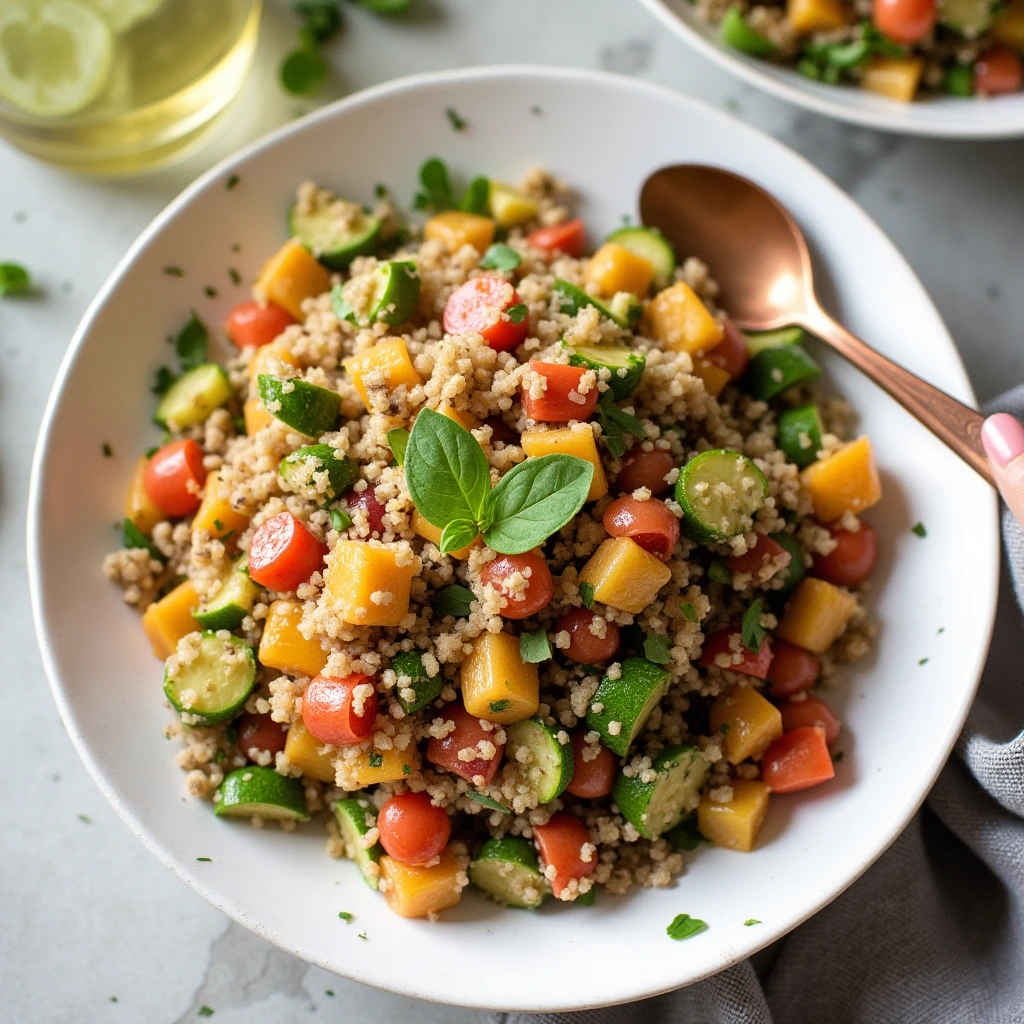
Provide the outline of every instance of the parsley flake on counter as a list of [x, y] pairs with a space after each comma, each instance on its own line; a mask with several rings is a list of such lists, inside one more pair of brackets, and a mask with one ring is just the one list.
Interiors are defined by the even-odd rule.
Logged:
[[343, 911], [339, 911], [338, 916], [339, 918], [347, 923], [353, 921], [353, 915], [351, 912]]
[[927, 535], [927, 531], [923, 523], [919, 521], [910, 529], [914, 534], [920, 538], [925, 538]]
[[329, 989], [326, 989], [324, 994], [330, 997], [334, 997], [335, 994], [333, 990]]
[[365, 932], [366, 931], [358, 933], [358, 938], [365, 940], [367, 940], [367, 936]]
[[543, 112], [542, 108], [538, 105], [533, 105], [530, 109], [531, 114], [535, 116], [542, 116]]
[[212, 299], [217, 297], [218, 294], [217, 289], [212, 286], [205, 286], [204, 289], [204, 293], [207, 297]]
[[923, 657], [919, 659], [918, 664], [919, 666], [923, 666], [929, 662], [929, 657]]
[[679, 914], [673, 920], [666, 930], [669, 937], [675, 940], [682, 940], [700, 933], [707, 929], [708, 925], [702, 920], [694, 918], [687, 914]]

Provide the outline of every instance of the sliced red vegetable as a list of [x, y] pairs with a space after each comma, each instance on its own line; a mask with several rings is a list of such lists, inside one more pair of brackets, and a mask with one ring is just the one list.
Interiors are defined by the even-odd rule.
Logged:
[[534, 421], [565, 423], [571, 420], [587, 420], [595, 409], [599, 396], [596, 386], [592, 387], [583, 395], [578, 391], [582, 377], [589, 372], [586, 368], [531, 360], [529, 369], [545, 378], [546, 388], [541, 397], [533, 397], [527, 387], [522, 390], [522, 406], [527, 416]]
[[731, 380], [736, 380], [744, 373], [750, 360], [749, 350], [745, 336], [732, 322], [726, 321], [723, 326], [723, 336], [721, 341], [710, 351], [706, 353], [707, 360], [727, 372]]
[[597, 756], [589, 760], [584, 759], [583, 752], [586, 748], [589, 757], [593, 752], [593, 745], [586, 745], [583, 732], [576, 732], [571, 737], [574, 765], [572, 778], [567, 787], [568, 792], [580, 798], [593, 799], [604, 797], [611, 793], [618, 768], [618, 759], [614, 753], [602, 745], [598, 744]]
[[527, 236], [527, 243], [536, 248], [544, 250], [550, 255], [559, 252], [571, 257], [579, 258], [584, 254], [586, 239], [583, 219], [575, 219], [561, 224], [538, 228]]
[[[602, 664], [612, 661], [620, 646], [620, 629], [614, 622], [609, 622], [595, 612], [584, 608], [574, 608], [564, 613], [556, 620], [554, 628], [556, 635], [564, 631], [569, 634], [569, 647], [560, 649], [562, 653], [572, 660], [582, 664]], [[600, 618], [604, 622], [603, 627], [598, 627], [601, 632], [593, 632], [593, 623]]]
[[648, 451], [641, 449], [634, 449], [624, 459], [615, 485], [622, 494], [630, 493], [642, 487], [648, 488], [655, 497], [668, 492], [672, 486], [664, 479], [676, 466], [675, 458], [670, 452], [660, 449]]
[[451, 830], [450, 819], [444, 809], [433, 804], [427, 792], [405, 792], [391, 797], [386, 801], [377, 818], [381, 844], [389, 855], [400, 862], [411, 865], [424, 865], [440, 855], [447, 844]]
[[[752, 585], [756, 586], [770, 580], [776, 573], [789, 565], [792, 555], [775, 540], [765, 534], [758, 534], [755, 543], [744, 554], [730, 556], [727, 560], [728, 567], [735, 574], [744, 574], [750, 576]], [[762, 577], [762, 572], [767, 572], [768, 566], [772, 566], [773, 571]]]
[[1021, 90], [1024, 70], [1020, 56], [1008, 46], [998, 46], [981, 53], [974, 66], [974, 82], [975, 92], [987, 95], [995, 95], [1015, 92]]
[[666, 561], [671, 555], [679, 538], [680, 529], [678, 517], [661, 501], [653, 498], [642, 502], [629, 496], [623, 496], [611, 503], [605, 511], [602, 519], [605, 530], [613, 537], [629, 537], [639, 546]]
[[860, 529], [855, 532], [833, 528], [829, 531], [837, 543], [833, 551], [826, 555], [815, 554], [811, 574], [839, 586], [854, 587], [866, 580], [874, 570], [878, 557], [877, 538], [874, 528], [865, 522], [861, 522]]
[[570, 814], [562, 812], [553, 815], [545, 825], [533, 825], [534, 836], [542, 864], [554, 866], [554, 877], [549, 880], [554, 895], [559, 898], [569, 898], [566, 890], [570, 882], [586, 877], [595, 871], [598, 865], [597, 851], [590, 852], [589, 859], [584, 860], [582, 855], [584, 845], [589, 843], [588, 831], [581, 820]]
[[153, 454], [146, 467], [144, 482], [146, 493], [166, 516], [181, 517], [189, 515], [197, 510], [201, 502], [200, 492], [206, 480], [207, 472], [204, 465], [204, 453], [196, 441], [187, 439], [170, 442]]
[[819, 662], [816, 654], [780, 638], [776, 638], [772, 645], [772, 659], [767, 678], [772, 683], [768, 693], [774, 699], [785, 699], [810, 688], [816, 682], [819, 672]]
[[[459, 703], [451, 703], [439, 712], [428, 712], [432, 721], [436, 719], [454, 723], [455, 728], [442, 739], [431, 737], [428, 743], [426, 756], [428, 761], [476, 784], [487, 786], [498, 772], [505, 746], [496, 742], [500, 726], [488, 730]], [[496, 748], [492, 758], [476, 757], [469, 760], [461, 760], [458, 755], [460, 751], [478, 747], [483, 740]], [[482, 783], [475, 782], [482, 776]]]
[[287, 727], [273, 720], [269, 714], [244, 713], [237, 721], [238, 738], [237, 745], [245, 756], [254, 761], [260, 752], [266, 751], [273, 755], [284, 749], [287, 733]]
[[784, 793], [800, 791], [820, 784], [833, 778], [835, 773], [832, 759], [829, 753], [823, 729], [817, 726], [806, 726], [793, 729], [772, 743], [762, 756], [760, 763], [763, 781], [768, 785], [773, 793]]
[[326, 545], [316, 539], [306, 526], [290, 512], [284, 511], [263, 523], [254, 533], [249, 549], [249, 575], [252, 580], [273, 591], [284, 592], [293, 591], [321, 567], [328, 550]]
[[[543, 555], [536, 551], [529, 551], [521, 554], [507, 555], [500, 554], [481, 569], [480, 576], [482, 583], [500, 591], [507, 600], [507, 606], [501, 610], [501, 616], [511, 619], [523, 619], [534, 615], [550, 603], [554, 590], [551, 574]], [[524, 577], [525, 585], [520, 589], [519, 576]]]
[[772, 643], [767, 637], [761, 642], [759, 650], [755, 653], [742, 644], [742, 629], [738, 624], [719, 630], [708, 637], [704, 644], [700, 662], [702, 667], [717, 667], [739, 672], [760, 679], [766, 679], [772, 660]]
[[824, 701], [812, 695], [807, 695], [803, 700], [789, 700], [780, 707], [784, 732], [807, 726], [820, 726], [824, 731], [827, 744], [831, 746], [838, 740], [841, 730], [840, 721]]
[[262, 346], [273, 341], [290, 325], [296, 322], [293, 316], [281, 307], [269, 302], [246, 301], [238, 305], [229, 314], [224, 328], [235, 345], [240, 348]]
[[373, 487], [367, 487], [363, 492], [350, 491], [346, 496], [345, 501], [348, 510], [361, 509], [365, 514], [371, 534], [384, 535], [384, 516], [386, 512], [386, 506], [378, 500]]
[[311, 680], [302, 698], [302, 719], [308, 731], [320, 742], [343, 746], [359, 743], [369, 735], [373, 728], [379, 705], [373, 677], [358, 672], [338, 679], [320, 674]]
[[[509, 351], [521, 344], [528, 334], [529, 324], [522, 301], [510, 283], [495, 275], [484, 275], [466, 282], [451, 293], [446, 303], [443, 315], [443, 325], [446, 332], [453, 335], [480, 334], [490, 347], [498, 351]], [[516, 310], [511, 316], [508, 310]]]

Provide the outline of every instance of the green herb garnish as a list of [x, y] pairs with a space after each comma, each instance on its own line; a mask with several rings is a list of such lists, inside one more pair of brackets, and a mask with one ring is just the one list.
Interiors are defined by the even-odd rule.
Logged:
[[541, 116], [543, 112], [541, 107], [538, 105], [533, 105], [530, 109], [531, 114], [535, 116]]
[[440, 588], [431, 599], [431, 605], [435, 613], [442, 617], [451, 615], [456, 618], [466, 618], [470, 614], [470, 610], [475, 598], [471, 590], [461, 585], [453, 584]]
[[365, 940], [367, 940], [367, 935], [364, 930], [363, 932], [358, 933], [358, 938]]
[[542, 626], [532, 631], [521, 634], [519, 643], [520, 655], [524, 662], [536, 664], [552, 659], [551, 647], [545, 628]]
[[0, 263], [0, 296], [14, 295], [28, 291], [32, 285], [29, 273], [23, 266], [15, 263]]
[[664, 665], [672, 663], [670, 638], [662, 634], [650, 634], [645, 637], [643, 647], [644, 657], [656, 664]]
[[486, 269], [495, 269], [509, 271], [516, 269], [521, 264], [522, 259], [518, 252], [504, 243], [495, 243], [488, 248], [479, 263], [480, 267]]
[[929, 658], [928, 657], [924, 657], [920, 659], [919, 658], [918, 664], [919, 666], [923, 666], [929, 662]]
[[240, 284], [242, 279], [240, 273], [233, 267], [229, 267], [227, 272], [233, 284], [237, 286]]
[[917, 522], [911, 529], [914, 534], [920, 538], [925, 538], [927, 535], [927, 530], [922, 522]]
[[699, 831], [695, 817], [691, 816], [685, 819], [667, 833], [665, 837], [673, 846], [684, 851], [692, 851], [703, 845], [711, 845], [710, 841]]
[[679, 605], [680, 609], [688, 620], [693, 623], [698, 623], [698, 617], [693, 604], [688, 601], [681, 601]]
[[468, 122], [460, 116], [453, 107], [447, 107], [445, 111], [446, 116], [453, 130], [457, 132], [463, 132], [468, 126]]
[[381, 767], [383, 763], [383, 755], [379, 753], [371, 753], [369, 756], [369, 766], [373, 768]]
[[108, 458], [113, 456], [114, 452], [110, 444], [106, 442], [102, 442], [101, 449], [103, 456]]
[[732, 574], [724, 560], [717, 557], [712, 559], [708, 569], [708, 578], [714, 581], [726, 585], [732, 585]]
[[403, 763], [402, 768], [403, 774], [407, 775], [411, 775], [412, 770], [410, 764]]
[[200, 856], [202, 857], [196, 857], [196, 862], [212, 862], [212, 858], [206, 857]]
[[161, 396], [167, 392], [176, 378], [172, 371], [166, 366], [160, 366], [155, 373], [154, 383], [151, 388], [151, 393]]
[[330, 513], [331, 521], [333, 529], [340, 533], [341, 532], [348, 529], [352, 524], [352, 520], [350, 515], [345, 510], [337, 508], [331, 508]]
[[460, 209], [466, 212], [482, 215], [487, 212], [490, 194], [490, 180], [483, 176], [477, 176], [470, 181], [460, 203]]
[[687, 914], [679, 914], [673, 920], [666, 930], [669, 937], [675, 940], [682, 940], [693, 936], [707, 929], [708, 925], [702, 920], [691, 917]]
[[763, 599], [757, 598], [751, 604], [743, 615], [741, 627], [741, 637], [743, 645], [753, 653], [759, 653], [761, 645], [765, 638], [766, 634], [760, 623], [760, 618], [762, 613]]
[[474, 541], [479, 532], [475, 523], [468, 520], [453, 520], [445, 525], [442, 531], [439, 546], [440, 553], [444, 556], [464, 548]]
[[162, 268], [162, 272], [166, 275], [181, 278], [185, 276], [184, 270], [180, 266], [174, 265], [167, 265]]
[[419, 171], [419, 179], [422, 190], [415, 195], [413, 204], [416, 209], [439, 211], [450, 209], [454, 204], [453, 196], [446, 164], [438, 158], [434, 157], [424, 162]]
[[619, 459], [625, 454], [626, 448], [624, 436], [627, 432], [635, 437], [641, 438], [645, 436], [643, 425], [638, 418], [621, 410], [615, 403], [613, 393], [609, 390], [601, 395], [595, 412], [602, 431], [602, 440], [613, 458]]
[[212, 299], [217, 297], [218, 293], [216, 289], [212, 286], [205, 286], [204, 289], [204, 293], [207, 297]]
[[758, 919], [750, 918], [744, 921], [744, 926], [747, 927], [763, 923]]
[[585, 582], [581, 582], [579, 586], [579, 590], [583, 606], [588, 609], [592, 609], [595, 601], [595, 590], [592, 584]]
[[197, 1015], [201, 1017], [209, 1017], [214, 1015], [215, 1011], [210, 1007], [206, 1005], [203, 1005], [198, 1008]]
[[493, 713], [500, 713], [506, 711], [511, 705], [511, 701], [507, 699], [502, 699], [489, 703], [489, 710]]
[[156, 545], [148, 538], [130, 518], [125, 518], [123, 522], [123, 542], [125, 548], [134, 549], [145, 549], [151, 557], [165, 563], [166, 558]]
[[400, 467], [404, 466], [406, 450], [408, 445], [409, 437], [409, 432], [402, 428], [395, 428], [387, 432], [387, 440], [398, 466]]
[[343, 911], [339, 911], [338, 916], [341, 919], [346, 922], [351, 922], [353, 919], [353, 915], [351, 912]]
[[321, 44], [327, 41], [340, 30], [342, 22], [341, 12], [334, 0], [297, 0], [293, 5], [293, 11], [302, 19], [303, 27], [317, 44]]
[[468, 797], [483, 806], [487, 808], [505, 813], [511, 813], [510, 809], [487, 795], [476, 791], [471, 791], [464, 794]]
[[226, 190], [231, 191], [239, 184], [240, 179], [237, 174], [232, 173], [226, 180], [225, 185]]
[[194, 368], [206, 361], [209, 338], [208, 330], [193, 309], [190, 314], [190, 318], [179, 332], [175, 339], [175, 350], [183, 371]]
[[79, 814], [77, 819], [84, 823], [91, 824], [92, 822], [91, 818], [87, 815], [83, 814]]
[[315, 40], [307, 34], [300, 46], [286, 55], [280, 67], [279, 75], [282, 86], [286, 91], [295, 95], [308, 95], [320, 89], [327, 77], [329, 70], [329, 64], [317, 48]]
[[521, 302], [510, 307], [505, 311], [510, 321], [515, 324], [523, 323], [528, 313], [527, 306]]

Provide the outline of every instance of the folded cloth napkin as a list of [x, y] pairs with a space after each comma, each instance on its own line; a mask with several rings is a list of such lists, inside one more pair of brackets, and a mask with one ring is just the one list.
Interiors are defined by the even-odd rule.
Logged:
[[[862, 878], [811, 920], [753, 958], [695, 985], [639, 1003], [567, 1014], [496, 1014], [483, 1018], [493, 1024], [719, 1024], [1020, 1024], [1024, 1021], [1024, 730], [1024, 532], [1003, 506], [1002, 530], [1009, 577], [1004, 573], [993, 641], [978, 695], [958, 743], [922, 809], [896, 842]], [[995, 400], [988, 412], [1005, 411], [1024, 419], [1024, 385]]]

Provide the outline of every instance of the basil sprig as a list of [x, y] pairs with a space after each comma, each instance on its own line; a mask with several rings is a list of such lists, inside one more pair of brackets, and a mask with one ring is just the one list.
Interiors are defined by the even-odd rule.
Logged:
[[405, 453], [405, 473], [410, 495], [419, 513], [442, 532], [440, 548], [442, 555], [468, 545], [479, 532], [488, 546], [502, 554], [517, 554], [533, 549], [566, 524], [579, 512], [587, 498], [594, 470], [592, 463], [572, 456], [557, 454], [527, 460], [507, 472], [492, 491], [488, 463], [481, 447], [469, 431], [434, 410], [424, 409], [417, 415]]

